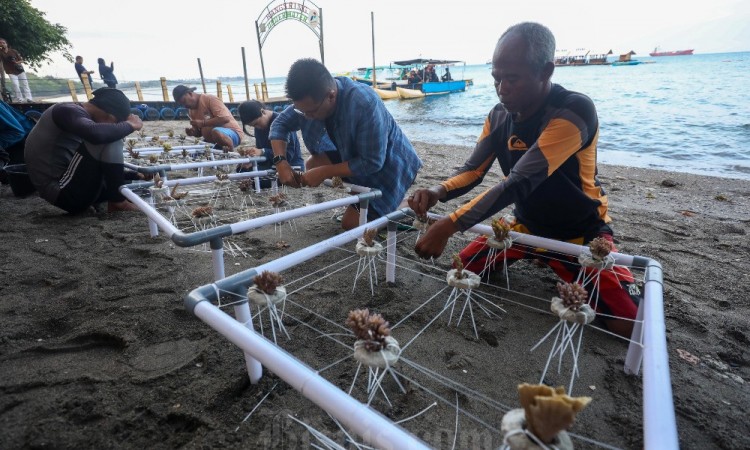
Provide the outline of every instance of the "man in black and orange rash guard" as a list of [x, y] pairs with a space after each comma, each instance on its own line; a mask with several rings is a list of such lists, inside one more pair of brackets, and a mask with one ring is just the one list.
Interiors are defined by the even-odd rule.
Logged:
[[[596, 153], [599, 128], [597, 115], [593, 102], [585, 95], [567, 90], [550, 82], [554, 69], [555, 39], [549, 29], [539, 24], [526, 22], [511, 27], [501, 36], [494, 51], [492, 73], [500, 103], [491, 110], [472, 154], [457, 174], [435, 187], [419, 190], [409, 197], [409, 206], [418, 214], [423, 214], [439, 201], [447, 201], [468, 193], [481, 182], [496, 160], [505, 176], [503, 180], [430, 227], [416, 244], [415, 251], [420, 257], [429, 258], [442, 254], [449, 237], [457, 231], [463, 231], [484, 220], [511, 204], [515, 205], [515, 231], [584, 244], [599, 236], [612, 241], [607, 198], [597, 179]], [[615, 266], [615, 271], [603, 271], [600, 279], [598, 311], [608, 317], [604, 322], [614, 333], [630, 336], [640, 294], [629, 269]], [[553, 268], [568, 283], [576, 279], [579, 266], [572, 261], [547, 258], [542, 252], [513, 250], [498, 253], [495, 261], [529, 258], [541, 259]], [[479, 237], [459, 254], [466, 269], [479, 273], [484, 266], [489, 252], [484, 237]]]

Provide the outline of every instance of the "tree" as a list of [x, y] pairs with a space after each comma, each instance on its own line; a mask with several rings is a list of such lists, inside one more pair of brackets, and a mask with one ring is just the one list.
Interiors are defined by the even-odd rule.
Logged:
[[44, 18], [45, 13], [31, 6], [30, 0], [0, 0], [0, 37], [4, 38], [7, 42], [23, 56], [25, 64], [32, 68], [39, 68], [44, 62], [52, 60], [49, 55], [59, 51], [71, 63], [73, 59], [70, 53], [71, 45], [66, 36], [67, 28], [59, 24], [52, 24]]

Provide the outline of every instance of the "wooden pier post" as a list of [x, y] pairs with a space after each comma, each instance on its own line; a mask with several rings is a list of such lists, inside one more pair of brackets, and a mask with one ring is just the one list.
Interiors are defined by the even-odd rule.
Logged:
[[231, 85], [227, 85], [227, 89], [229, 101], [230, 103], [234, 103], [234, 99], [232, 91]]
[[223, 97], [222, 92], [221, 81], [217, 79], [216, 84], [217, 97], [223, 102]]
[[198, 65], [203, 91], [204, 94], [207, 93], [205, 81], [202, 69], [201, 61], [200, 58], [197, 58]]
[[72, 101], [74, 102], [78, 102], [78, 101], [75, 84], [72, 80], [68, 80], [68, 85], [71, 95]]
[[168, 102], [170, 101], [169, 95], [167, 87], [167, 81], [165, 77], [160, 77], [160, 81], [162, 90], [163, 97], [163, 101]]
[[81, 79], [84, 87], [84, 91], [88, 100], [90, 100], [93, 96], [92, 92], [92, 88], [90, 84], [87, 76], [83, 76]]
[[139, 101], [142, 102], [144, 101], [143, 95], [139, 81], [135, 81], [135, 87], [137, 96]]
[[249, 82], [247, 72], [247, 68], [245, 52], [245, 49], [246, 48], [242, 47], [242, 57], [243, 63], [244, 77], [246, 96], [246, 100], [250, 100]]

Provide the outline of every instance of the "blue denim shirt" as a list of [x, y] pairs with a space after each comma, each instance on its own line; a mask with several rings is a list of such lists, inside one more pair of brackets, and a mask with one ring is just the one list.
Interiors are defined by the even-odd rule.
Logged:
[[[407, 190], [414, 181], [422, 163], [409, 141], [372, 88], [345, 77], [335, 77], [338, 89], [335, 111], [333, 117], [333, 137], [342, 160], [348, 162], [353, 175], [349, 179], [351, 183], [380, 190], [383, 196], [370, 202], [370, 206], [379, 215], [384, 215], [395, 210], [403, 199]], [[331, 150], [331, 141], [328, 137], [324, 121], [307, 119], [290, 108], [286, 108], [272, 124], [269, 136], [270, 140], [285, 140], [288, 133], [300, 130], [307, 149], [313, 154]]]

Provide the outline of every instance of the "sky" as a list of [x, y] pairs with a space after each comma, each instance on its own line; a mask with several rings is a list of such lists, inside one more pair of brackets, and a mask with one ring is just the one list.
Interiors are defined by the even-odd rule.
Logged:
[[[522, 21], [535, 21], [548, 26], [556, 37], [558, 49], [612, 49], [617, 55], [632, 50], [644, 57], [657, 46], [664, 50], [694, 49], [698, 53], [750, 51], [750, 2], [746, 0], [717, 0], [683, 3], [672, 0], [632, 0], [625, 2], [594, 0], [528, 0], [521, 2], [494, 0], [382, 0], [366, 2], [357, 0], [316, 0], [323, 13], [325, 65], [334, 73], [372, 65], [372, 39], [371, 12], [374, 13], [375, 61], [380, 66], [395, 60], [417, 58], [454, 59], [480, 65], [490, 59], [497, 39], [507, 27]], [[165, 77], [169, 80], [199, 78], [198, 57], [206, 79], [243, 75], [242, 50], [244, 46], [249, 78], [261, 78], [261, 66], [254, 22], [269, 1], [241, 0], [214, 0], [200, 3], [168, 0], [96, 0], [31, 0], [31, 5], [44, 13], [47, 20], [67, 27], [72, 55], [81, 55], [88, 70], [96, 70], [98, 57], [115, 63], [115, 73], [120, 81], [144, 81]], [[263, 55], [267, 77], [284, 76], [292, 62], [303, 57], [320, 58], [317, 38], [304, 24], [288, 19], [273, 29], [264, 44]], [[52, 54], [53, 62], [35, 71], [39, 75], [76, 79], [73, 63], [65, 60], [61, 54]]]

